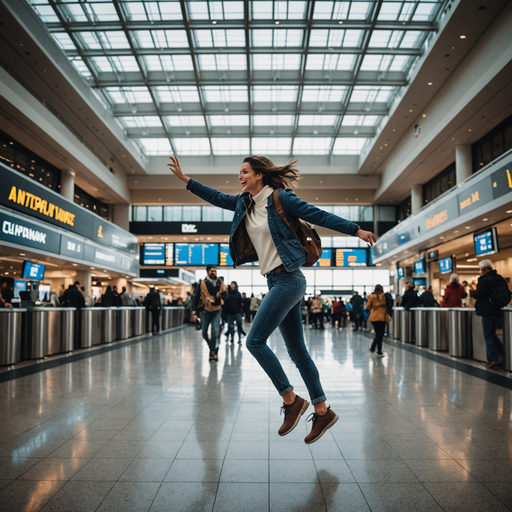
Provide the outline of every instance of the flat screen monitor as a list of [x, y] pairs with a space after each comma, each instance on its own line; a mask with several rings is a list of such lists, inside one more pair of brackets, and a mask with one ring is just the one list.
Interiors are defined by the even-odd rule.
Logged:
[[38, 288], [38, 300], [42, 302], [49, 302], [50, 299], [51, 285], [41, 284]]
[[432, 251], [429, 251], [428, 254], [428, 258], [430, 261], [434, 260], [438, 258], [438, 251], [436, 250]]
[[499, 249], [498, 244], [497, 233], [496, 228], [492, 228], [481, 233], [474, 235], [474, 241], [476, 256], [479, 257], [485, 256], [497, 253]]
[[398, 279], [403, 279], [405, 276], [405, 272], [403, 267], [398, 267], [397, 269], [397, 273]]
[[358, 267], [367, 266], [367, 249], [356, 249], [340, 248], [338, 249], [333, 249], [334, 257], [334, 263], [336, 267]]
[[230, 254], [229, 249], [229, 244], [220, 244], [220, 266], [233, 266], [233, 261]]
[[172, 243], [144, 243], [142, 249], [142, 265], [174, 266], [174, 248]]
[[425, 261], [422, 259], [415, 262], [414, 263], [414, 273], [417, 274], [421, 274], [425, 273]]
[[14, 285], [13, 294], [14, 298], [20, 298], [19, 292], [23, 292], [27, 291], [27, 282], [22, 280], [14, 280]]
[[177, 243], [175, 246], [175, 265], [195, 265], [199, 266], [212, 265], [219, 265], [219, 244], [185, 244]]
[[439, 270], [441, 274], [443, 274], [452, 273], [453, 269], [453, 258], [451, 257], [447, 257], [449, 258], [440, 259], [438, 263], [439, 263]]
[[40, 281], [44, 279], [45, 265], [40, 264], [28, 261], [23, 262], [22, 275], [23, 279], [35, 280]]
[[412, 280], [413, 283], [418, 286], [426, 286], [426, 278], [419, 278], [413, 277]]
[[320, 258], [313, 266], [316, 267], [328, 267], [332, 266], [332, 249], [328, 248], [329, 249], [323, 249], [322, 254]]

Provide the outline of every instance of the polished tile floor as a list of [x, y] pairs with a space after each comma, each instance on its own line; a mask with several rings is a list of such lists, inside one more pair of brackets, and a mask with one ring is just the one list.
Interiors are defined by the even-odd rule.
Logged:
[[[121, 511], [132, 512], [267, 511], [283, 512], [330, 511], [512, 511], [512, 391], [478, 379], [390, 345], [385, 359], [375, 359], [368, 351], [370, 340], [361, 334], [344, 331], [307, 331], [308, 345], [319, 368], [330, 406], [340, 415], [340, 422], [317, 443], [309, 446], [302, 442], [308, 430], [304, 421], [285, 439], [278, 436], [280, 400], [263, 372], [244, 347], [222, 344], [219, 363], [208, 363], [207, 349], [198, 332], [189, 328], [0, 385], [0, 509], [4, 511]], [[280, 334], [270, 339], [299, 395], [307, 396], [297, 372], [288, 359]]]

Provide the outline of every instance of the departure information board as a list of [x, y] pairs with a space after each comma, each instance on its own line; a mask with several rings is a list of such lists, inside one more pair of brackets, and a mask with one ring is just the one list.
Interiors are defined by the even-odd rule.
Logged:
[[233, 266], [233, 261], [230, 254], [229, 249], [229, 244], [220, 244], [220, 266]]
[[314, 267], [328, 267], [332, 266], [332, 249], [328, 248], [329, 249], [323, 249], [322, 254], [320, 258], [313, 266]]
[[175, 246], [175, 265], [219, 265], [219, 248], [218, 244], [187, 244], [177, 243]]
[[174, 266], [173, 243], [143, 243], [142, 258], [142, 265]]
[[447, 257], [449, 258], [440, 259], [438, 263], [439, 263], [439, 270], [441, 274], [451, 273], [453, 269], [453, 260], [451, 257]]
[[422, 259], [415, 262], [414, 263], [414, 270], [415, 274], [421, 274], [425, 273], [425, 261]]
[[336, 267], [350, 267], [367, 266], [367, 253], [366, 249], [352, 249], [345, 248], [341, 249], [334, 249], [335, 259], [334, 257]]
[[474, 236], [474, 241], [476, 256], [479, 257], [494, 254], [498, 252], [498, 248], [496, 228], [493, 228], [482, 233], [476, 234]]

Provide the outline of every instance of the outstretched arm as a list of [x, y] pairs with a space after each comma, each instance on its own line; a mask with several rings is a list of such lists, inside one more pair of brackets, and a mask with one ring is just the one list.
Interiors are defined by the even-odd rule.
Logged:
[[229, 195], [207, 186], [203, 185], [184, 174], [176, 157], [170, 157], [171, 162], [168, 166], [175, 176], [187, 185], [187, 189], [204, 200], [215, 206], [228, 210], [235, 211], [238, 200], [238, 196]]

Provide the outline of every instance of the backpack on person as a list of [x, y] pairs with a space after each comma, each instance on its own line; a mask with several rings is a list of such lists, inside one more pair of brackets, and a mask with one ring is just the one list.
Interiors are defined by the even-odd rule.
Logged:
[[502, 308], [507, 306], [511, 302], [512, 298], [512, 293], [507, 286], [499, 287], [495, 287], [489, 297], [489, 301], [495, 306]]
[[305, 252], [306, 260], [304, 267], [311, 267], [320, 259], [322, 252], [321, 240], [315, 229], [310, 226], [307, 222], [301, 219], [296, 219], [292, 222], [293, 227], [289, 222], [284, 211], [278, 195], [279, 191], [277, 188], [273, 194], [273, 198], [276, 209], [278, 213], [287, 226], [295, 233]]

